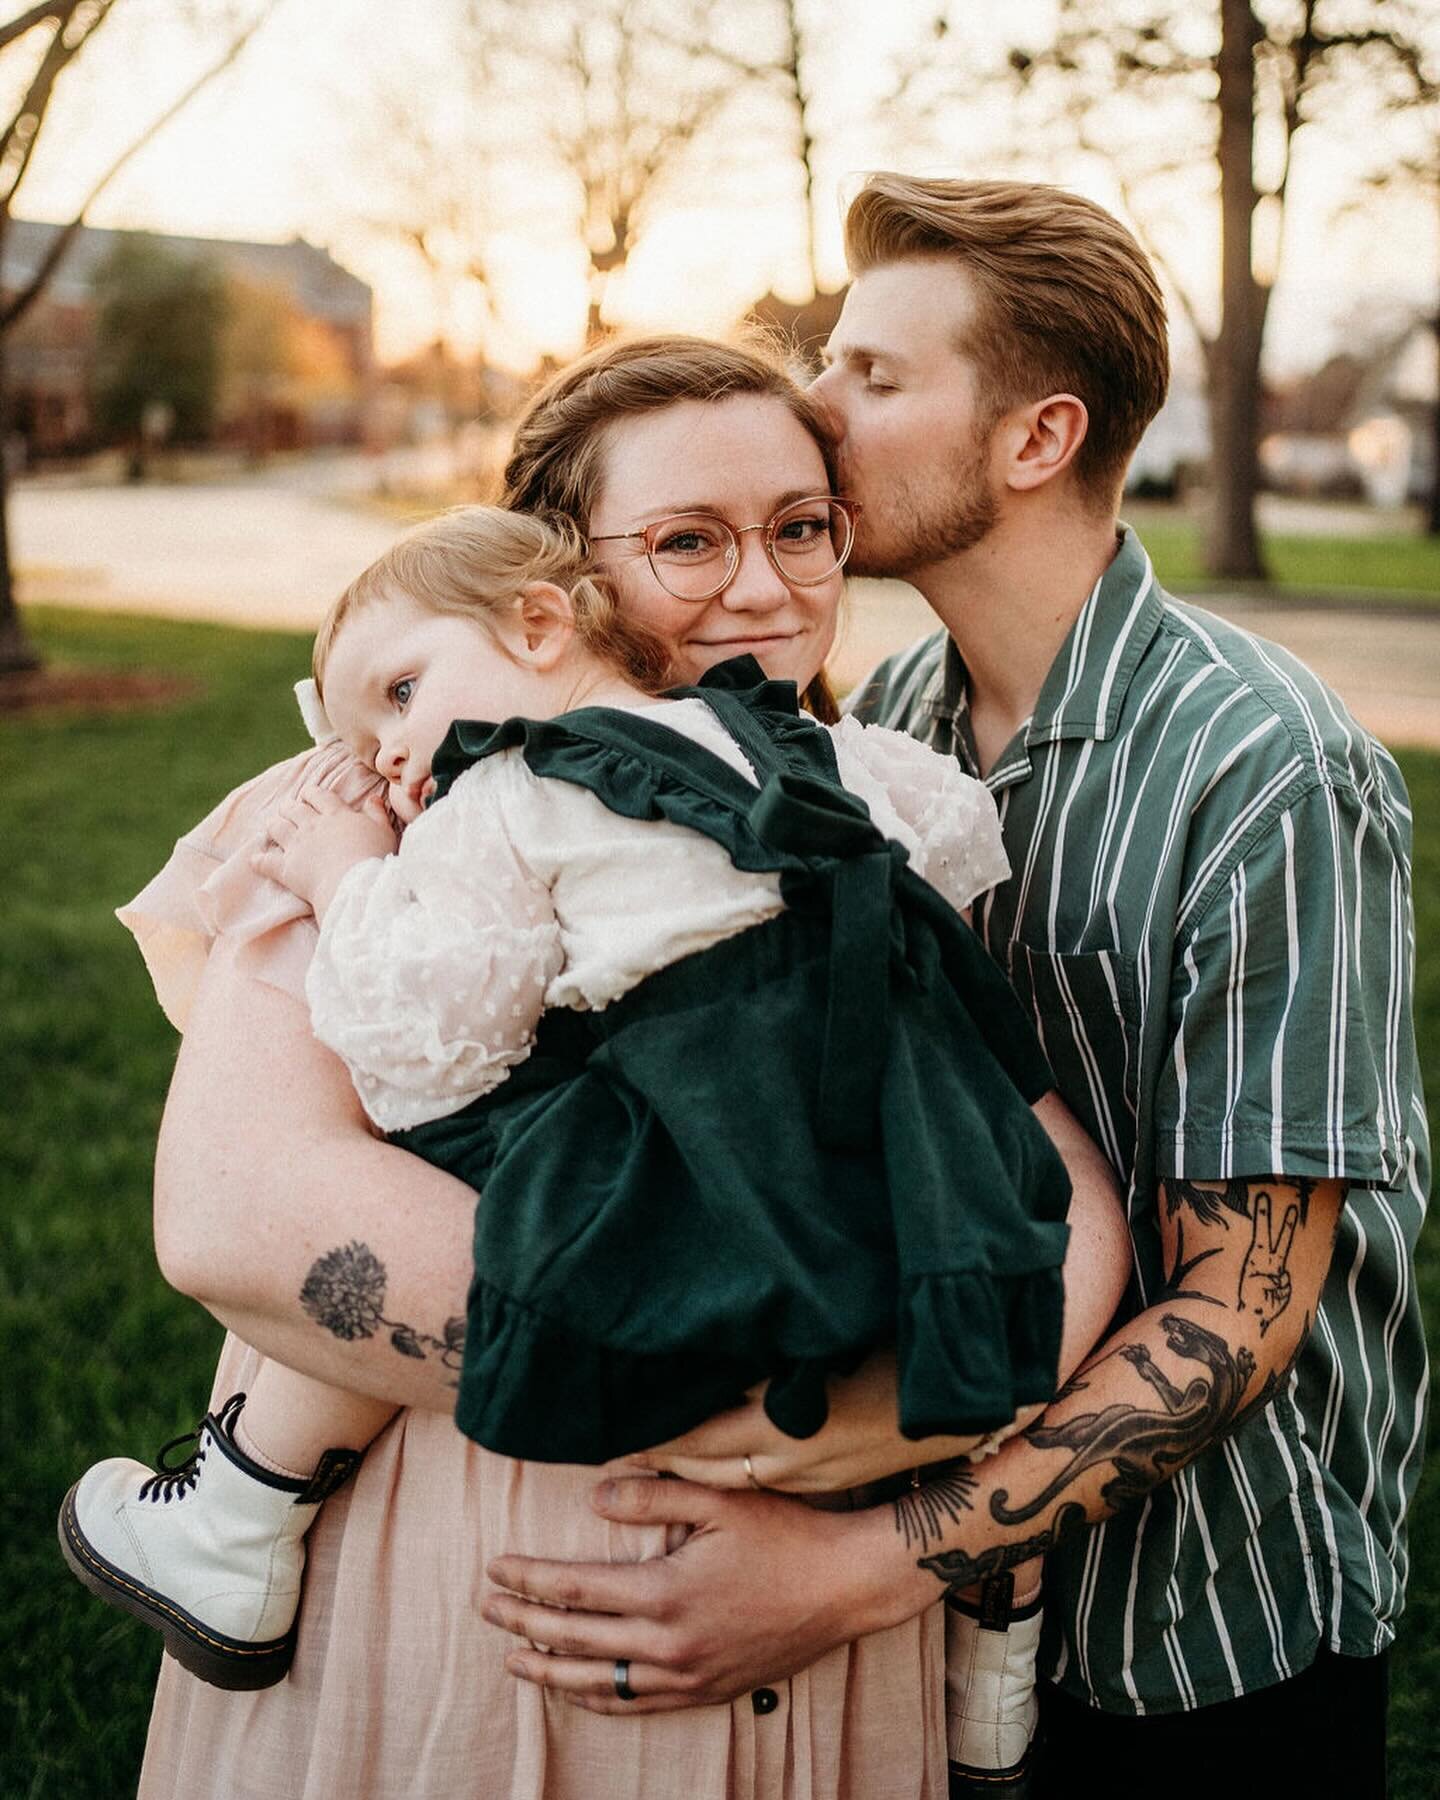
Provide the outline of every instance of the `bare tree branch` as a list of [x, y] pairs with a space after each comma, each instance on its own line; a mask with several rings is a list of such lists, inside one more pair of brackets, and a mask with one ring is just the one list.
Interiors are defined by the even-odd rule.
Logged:
[[[259, 29], [280, 4], [280, 0], [267, 0], [248, 25], [232, 40], [224, 55], [210, 65], [115, 159], [92, 186], [72, 219], [55, 235], [30, 280], [0, 306], [0, 334], [11, 327], [39, 297], [82, 225], [91, 206], [120, 171], [212, 81], [234, 64]], [[94, 27], [75, 47], [74, 55], [93, 32]], [[114, 0], [107, 0], [106, 13]]]

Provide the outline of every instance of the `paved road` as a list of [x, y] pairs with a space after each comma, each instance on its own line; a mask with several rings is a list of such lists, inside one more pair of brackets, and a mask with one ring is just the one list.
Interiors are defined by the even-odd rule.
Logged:
[[[269, 475], [204, 486], [91, 487], [22, 482], [13, 495], [11, 524], [22, 575], [22, 599], [209, 619], [235, 624], [313, 629], [336, 593], [394, 539], [400, 524], [334, 494], [358, 492], [369, 472], [358, 458], [305, 463]], [[1361, 721], [1388, 742], [1440, 745], [1440, 613], [1417, 617], [1211, 596], [1203, 603], [1293, 650], [1341, 693]], [[833, 666], [842, 684], [852, 683], [883, 655], [934, 627], [920, 596], [899, 583], [853, 582], [848, 618]]]

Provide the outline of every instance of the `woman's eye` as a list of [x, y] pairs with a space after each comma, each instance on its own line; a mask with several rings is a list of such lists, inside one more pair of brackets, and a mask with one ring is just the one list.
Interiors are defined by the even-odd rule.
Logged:
[[776, 535], [778, 540], [792, 544], [807, 544], [829, 534], [829, 518], [828, 513], [818, 515], [787, 518], [778, 529]]
[[719, 535], [711, 528], [700, 525], [687, 525], [682, 528], [671, 529], [656, 540], [655, 547], [656, 553], [669, 557], [695, 557], [713, 553], [719, 546]]
[[414, 679], [407, 677], [398, 680], [391, 684], [388, 695], [393, 704], [401, 708], [407, 705], [413, 694], [416, 683]]

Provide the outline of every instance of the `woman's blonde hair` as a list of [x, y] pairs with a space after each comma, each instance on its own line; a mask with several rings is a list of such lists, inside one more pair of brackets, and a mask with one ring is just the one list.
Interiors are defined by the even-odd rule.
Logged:
[[[680, 401], [716, 402], [740, 395], [773, 398], [783, 404], [820, 449], [829, 481], [834, 482], [833, 446], [823, 413], [787, 372], [777, 346], [757, 336], [753, 342], [730, 344], [682, 335], [662, 335], [620, 341], [601, 346], [562, 370], [533, 397], [516, 427], [511, 455], [504, 469], [503, 506], [587, 530], [603, 485], [610, 428], [626, 419], [659, 411]], [[805, 701], [818, 718], [831, 723], [839, 716], [834, 698], [822, 671], [806, 690]]]
[[577, 525], [560, 517], [542, 518], [493, 506], [460, 506], [411, 529], [349, 585], [333, 604], [316, 637], [312, 660], [315, 679], [323, 694], [324, 669], [339, 630], [353, 613], [372, 604], [404, 597], [432, 612], [466, 617], [493, 636], [497, 622], [513, 615], [526, 588], [542, 581], [563, 589], [570, 597], [578, 639], [589, 651], [614, 665], [638, 685], [654, 692], [667, 679], [670, 654], [659, 638], [621, 613], [607, 584], [591, 570], [586, 543]]

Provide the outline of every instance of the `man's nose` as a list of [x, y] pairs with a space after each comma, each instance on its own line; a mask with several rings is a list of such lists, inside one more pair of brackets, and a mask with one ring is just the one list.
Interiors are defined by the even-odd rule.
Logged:
[[839, 365], [834, 364], [825, 368], [811, 381], [806, 390], [807, 396], [817, 404], [833, 441], [838, 442], [843, 437], [845, 424], [843, 413], [838, 402], [839, 388], [837, 377]]
[[732, 610], [769, 610], [784, 604], [790, 597], [790, 590], [766, 551], [764, 528], [752, 527], [739, 533], [739, 562], [733, 579], [720, 596], [721, 604]]

